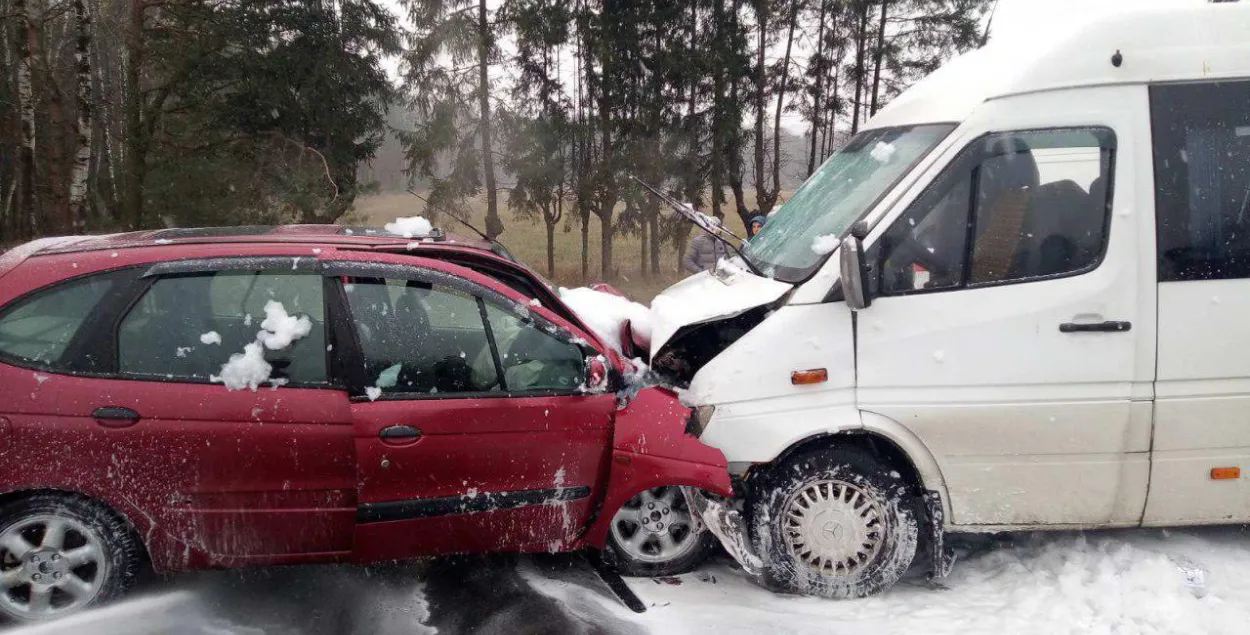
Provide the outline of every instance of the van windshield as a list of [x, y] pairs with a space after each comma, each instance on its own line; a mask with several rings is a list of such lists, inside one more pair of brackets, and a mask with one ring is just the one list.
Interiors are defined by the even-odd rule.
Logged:
[[844, 147], [832, 155], [769, 219], [759, 233], [746, 244], [744, 252], [753, 264], [768, 276], [782, 281], [795, 283], [806, 279], [825, 259], [838, 239], [905, 174], [955, 128], [952, 123], [873, 129], [858, 134]]

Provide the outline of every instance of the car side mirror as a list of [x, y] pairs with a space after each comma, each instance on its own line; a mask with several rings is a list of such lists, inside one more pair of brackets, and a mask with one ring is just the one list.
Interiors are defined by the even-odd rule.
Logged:
[[846, 302], [851, 309], [857, 311], [869, 307], [872, 301], [866, 290], [867, 282], [867, 273], [863, 255], [862, 238], [855, 236], [854, 231], [851, 236], [844, 238], [840, 246], [840, 261], [841, 283], [844, 297]]

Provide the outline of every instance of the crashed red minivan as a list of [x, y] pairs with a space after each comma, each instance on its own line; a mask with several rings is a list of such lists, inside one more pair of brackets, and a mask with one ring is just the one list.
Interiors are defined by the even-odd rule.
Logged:
[[183, 229], [35, 241], [0, 255], [0, 616], [26, 621], [60, 615], [118, 595], [147, 561], [158, 571], [277, 564], [380, 561], [467, 552], [601, 550], [625, 573], [664, 574], [694, 566], [712, 540], [686, 508], [680, 486], [729, 495], [730, 484], [723, 455], [685, 432], [694, 415], [663, 388], [622, 389], [628, 363], [580, 321], [541, 278], [493, 244], [433, 232], [419, 240], [365, 228], [290, 226]]

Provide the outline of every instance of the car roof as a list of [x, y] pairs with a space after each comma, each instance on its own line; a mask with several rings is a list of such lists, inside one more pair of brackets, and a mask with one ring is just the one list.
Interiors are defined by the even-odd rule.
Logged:
[[162, 229], [111, 234], [69, 237], [47, 242], [29, 254], [33, 256], [107, 250], [111, 251], [153, 246], [219, 244], [261, 244], [270, 243], [331, 245], [349, 248], [354, 247], [366, 249], [393, 246], [400, 246], [416, 251], [426, 246], [491, 252], [491, 245], [487, 241], [474, 237], [446, 234], [437, 230], [428, 238], [417, 239], [409, 238], [374, 227], [327, 225], [284, 225], [280, 226], [242, 226]]

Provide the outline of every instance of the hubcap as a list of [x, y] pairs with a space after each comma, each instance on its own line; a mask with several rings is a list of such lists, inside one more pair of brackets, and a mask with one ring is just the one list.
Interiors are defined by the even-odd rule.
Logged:
[[613, 519], [611, 530], [617, 544], [626, 550], [631, 557], [637, 560], [656, 563], [670, 561], [684, 556], [697, 545], [699, 535], [704, 529], [693, 518], [678, 487], [664, 487], [643, 492], [626, 503]]
[[788, 548], [797, 561], [824, 575], [849, 576], [858, 572], [880, 552], [885, 532], [885, 516], [880, 502], [856, 485], [837, 480], [809, 484], [791, 495], [784, 508], [783, 528]]
[[0, 533], [0, 609], [15, 617], [32, 620], [45, 619], [86, 606], [97, 596], [107, 575], [107, 562], [100, 537], [90, 528], [75, 519], [49, 515], [40, 515], [23, 520]]

